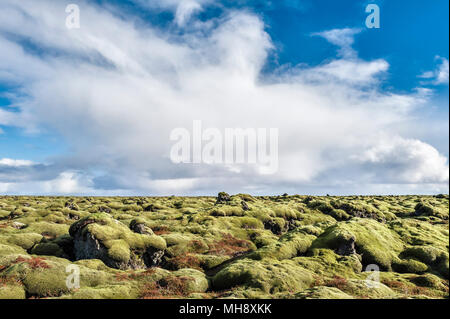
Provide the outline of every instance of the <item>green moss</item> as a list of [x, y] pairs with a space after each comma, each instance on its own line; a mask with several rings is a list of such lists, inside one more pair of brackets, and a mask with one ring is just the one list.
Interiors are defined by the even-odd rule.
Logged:
[[59, 261], [57, 262], [49, 260], [44, 260], [45, 267], [41, 266], [34, 268], [26, 262], [15, 262], [11, 264], [9, 268], [2, 273], [8, 277], [6, 278], [17, 278], [22, 282], [28, 295], [39, 297], [45, 297], [58, 296], [68, 291], [65, 280], [67, 276], [65, 270], [65, 266], [69, 263], [66, 261]]
[[334, 287], [318, 286], [319, 287], [314, 287], [303, 291], [294, 295], [294, 298], [299, 299], [353, 299], [353, 297], [349, 295]]
[[146, 251], [151, 248], [161, 250], [166, 250], [166, 243], [164, 239], [155, 235], [144, 235], [132, 232], [126, 225], [112, 218], [107, 213], [95, 213], [75, 223], [71, 226], [69, 231], [72, 237], [78, 236], [81, 231], [81, 237], [85, 237], [87, 233], [93, 236], [107, 249], [108, 258], [118, 262], [124, 267], [132, 263], [136, 265], [141, 264], [143, 267], [143, 256]]
[[428, 266], [425, 264], [419, 261], [412, 259], [408, 259], [406, 260], [398, 260], [393, 263], [393, 270], [400, 273], [415, 273], [420, 274], [425, 272], [428, 270]]
[[395, 298], [399, 295], [391, 289], [385, 285], [381, 283], [373, 283], [369, 286], [366, 280], [350, 279], [342, 284], [342, 291], [357, 298], [385, 299], [390, 299]]
[[297, 257], [293, 259], [298, 265], [310, 271], [320, 278], [331, 278], [335, 276], [341, 276], [347, 278], [351, 278], [362, 272], [363, 268], [359, 256], [355, 255], [345, 256], [340, 256], [329, 249], [313, 249], [308, 252], [308, 256]]
[[8, 245], [0, 244], [0, 257], [3, 256], [17, 254], [25, 254], [26, 252], [24, 249], [18, 246], [14, 245]]
[[50, 237], [55, 238], [62, 235], [67, 234], [69, 229], [69, 225], [63, 224], [58, 224], [51, 222], [41, 221], [43, 222], [37, 222], [33, 223], [26, 228], [26, 232], [33, 233], [41, 234], [41, 235]]
[[69, 295], [63, 295], [60, 299], [135, 299], [139, 297], [138, 289], [134, 285], [130, 284], [117, 284], [103, 287], [94, 287], [96, 288], [88, 287], [82, 288]]
[[0, 234], [0, 242], [1, 242], [18, 246], [26, 250], [30, 249], [36, 244], [40, 242], [43, 238], [43, 236], [39, 234], [33, 233], [18, 233], [16, 234], [11, 234], [6, 237], [7, 236], [1, 236]]
[[[448, 196], [320, 196], [270, 196], [256, 197], [246, 194], [237, 194], [218, 202], [216, 197], [17, 197], [0, 196], [0, 298], [18, 298], [31, 297], [103, 299], [152, 297], [221, 298], [448, 298], [449, 252], [448, 235]], [[86, 253], [87, 258], [101, 258], [75, 261], [74, 235], [79, 235], [77, 245], [81, 252], [84, 247], [83, 236], [88, 235], [96, 239], [101, 251], [99, 255]], [[66, 268], [70, 263], [80, 266], [81, 289], [70, 290], [65, 286]], [[370, 273], [362, 272], [370, 264], [377, 264], [382, 270], [379, 274], [382, 284], [377, 288], [369, 288], [365, 280]], [[166, 250], [160, 266], [147, 269], [143, 260], [147, 250], [152, 254], [156, 250]], [[356, 253], [345, 256], [338, 255], [353, 253], [349, 246], [354, 238]]]
[[259, 249], [250, 255], [249, 258], [253, 258], [259, 260], [266, 258], [275, 258], [279, 260], [288, 259], [292, 258], [305, 253], [309, 248], [311, 244], [316, 237], [312, 235], [307, 234], [302, 231], [292, 231], [280, 237], [279, 241]]
[[53, 243], [41, 243], [34, 246], [31, 250], [31, 254], [39, 255], [43, 255], [60, 257], [64, 257], [65, 255], [64, 251], [57, 244]]
[[176, 276], [177, 277], [185, 277], [189, 278], [189, 279], [186, 284], [186, 292], [189, 293], [201, 293], [206, 292], [209, 286], [209, 283], [204, 273], [194, 269], [190, 269], [186, 268], [185, 269], [181, 269], [172, 273], [172, 275]]
[[24, 287], [20, 285], [16, 284], [12, 284], [8, 285], [0, 285], [0, 299], [25, 299], [26, 295]]
[[391, 269], [392, 262], [397, 259], [398, 255], [403, 249], [404, 246], [398, 235], [382, 224], [374, 220], [370, 219], [353, 218], [352, 220], [334, 225], [329, 228], [311, 244], [311, 248], [327, 248], [335, 250], [342, 242], [355, 237], [355, 246], [358, 253], [362, 256], [362, 260], [364, 264], [376, 264], [383, 270], [387, 270]]
[[314, 281], [311, 273], [307, 270], [297, 266], [294, 262], [287, 260], [281, 262], [270, 260], [255, 261], [247, 259], [243, 259], [235, 262], [226, 267], [220, 271], [213, 277], [212, 282], [213, 287], [220, 290], [232, 288], [238, 286], [257, 288], [267, 293], [274, 293], [282, 291], [299, 291], [308, 287]]
[[443, 289], [444, 287], [440, 278], [434, 275], [430, 274], [424, 274], [424, 275], [413, 277], [411, 280], [411, 282], [419, 286], [424, 287], [439, 289]]

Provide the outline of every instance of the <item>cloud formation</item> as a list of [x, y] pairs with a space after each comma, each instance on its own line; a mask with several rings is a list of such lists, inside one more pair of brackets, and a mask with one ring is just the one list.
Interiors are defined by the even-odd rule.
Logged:
[[432, 71], [428, 71], [423, 73], [419, 77], [432, 80], [432, 83], [436, 85], [448, 85], [449, 83], [449, 61], [445, 58], [444, 58], [437, 56], [436, 59], [438, 62], [436, 69]]
[[[269, 74], [263, 74], [262, 70], [270, 54], [276, 49], [260, 17], [246, 11], [224, 11], [223, 15], [202, 23], [201, 30], [186, 22], [208, 2], [200, 1], [148, 1], [149, 8], [159, 5], [174, 9], [177, 26], [185, 27], [182, 33], [160, 29], [147, 23], [137, 23], [135, 17], [124, 18], [91, 3], [81, 2], [81, 29], [66, 29], [64, 6], [53, 1], [5, 0], [0, 4], [0, 79], [18, 87], [13, 96], [14, 112], [0, 108], [0, 125], [15, 126], [36, 134], [47, 129], [57, 132], [66, 142], [70, 152], [51, 159], [51, 163], [31, 164], [25, 167], [10, 165], [18, 161], [0, 163], [0, 192], [124, 194], [210, 194], [220, 190], [256, 193], [279, 193], [289, 189], [298, 192], [322, 192], [333, 187], [338, 193], [366, 188], [385, 192], [435, 192], [448, 190], [448, 160], [431, 145], [409, 138], [407, 130], [397, 131], [397, 123], [407, 124], [411, 132], [414, 128], [413, 111], [424, 106], [428, 98], [422, 89], [410, 94], [398, 94], [384, 90], [380, 84], [390, 64], [382, 59], [368, 61], [360, 60], [352, 46], [357, 31], [353, 29], [333, 30], [316, 33], [338, 47], [339, 56], [316, 66], [283, 67]], [[279, 172], [270, 176], [260, 175], [257, 168], [250, 165], [173, 164], [170, 160], [170, 131], [179, 127], [191, 128], [193, 120], [200, 120], [211, 128], [279, 128]]]

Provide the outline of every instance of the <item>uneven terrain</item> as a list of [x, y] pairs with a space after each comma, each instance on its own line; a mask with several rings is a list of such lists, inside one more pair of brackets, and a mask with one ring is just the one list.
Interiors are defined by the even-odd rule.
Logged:
[[[448, 298], [449, 276], [449, 195], [425, 196], [391, 196], [315, 197], [294, 195], [255, 197], [245, 194], [231, 196], [221, 192], [217, 197], [16, 197], [0, 196], [0, 298], [266, 298], [320, 298], [331, 299], [372, 298]], [[66, 282], [72, 268], [74, 264], [80, 273], [80, 287], [69, 287]]]

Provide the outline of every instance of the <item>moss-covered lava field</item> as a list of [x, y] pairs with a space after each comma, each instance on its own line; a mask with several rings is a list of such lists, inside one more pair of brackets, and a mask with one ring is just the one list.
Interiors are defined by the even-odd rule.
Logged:
[[[449, 284], [449, 195], [425, 196], [389, 196], [315, 197], [294, 195], [255, 197], [244, 194], [231, 196], [222, 192], [216, 197], [28, 197], [0, 196], [0, 299], [23, 298], [208, 298], [319, 298], [323, 299], [376, 298], [448, 298]], [[74, 287], [67, 284], [71, 269], [79, 270], [79, 285]]]

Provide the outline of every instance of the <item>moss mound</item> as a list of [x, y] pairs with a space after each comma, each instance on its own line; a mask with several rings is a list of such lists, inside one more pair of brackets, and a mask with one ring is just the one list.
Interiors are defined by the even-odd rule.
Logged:
[[166, 247], [166, 243], [163, 238], [152, 234], [142, 234], [134, 233], [122, 223], [114, 219], [105, 213], [97, 213], [82, 219], [71, 226], [69, 232], [74, 239], [74, 251], [76, 259], [99, 259], [109, 266], [120, 269], [135, 268], [141, 268], [154, 266], [162, 256]]

